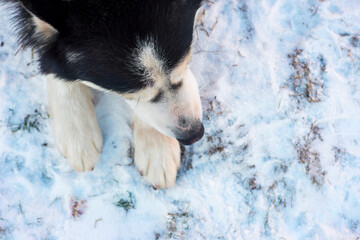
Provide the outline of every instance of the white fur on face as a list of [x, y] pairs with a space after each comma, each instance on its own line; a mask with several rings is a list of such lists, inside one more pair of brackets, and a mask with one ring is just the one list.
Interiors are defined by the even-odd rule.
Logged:
[[[140, 55], [140, 61], [147, 70], [149, 75], [154, 82], [152, 86], [149, 86], [133, 94], [122, 94], [122, 95], [140, 118], [148, 124], [167, 136], [177, 138], [173, 130], [177, 129], [185, 131], [190, 129], [183, 129], [178, 123], [180, 118], [192, 119], [194, 122], [202, 120], [202, 109], [196, 80], [188, 65], [191, 56], [190, 52], [183, 60], [168, 76], [164, 73], [162, 62], [158, 60], [158, 56], [154, 54], [155, 50], [151, 49], [152, 45], [146, 45]], [[151, 101], [159, 92], [163, 93], [160, 101], [155, 103]], [[181, 84], [180, 89], [172, 90], [171, 85]]]
[[60, 152], [68, 161], [73, 168], [79, 172], [92, 170], [100, 157], [102, 150], [102, 135], [98, 125], [93, 102], [93, 96], [90, 89], [86, 86], [78, 82], [73, 82], [69, 83], [57, 78], [53, 75], [48, 75], [47, 87], [48, 92], [49, 108], [53, 133], [57, 147]]
[[[144, 90], [143, 95], [140, 93], [132, 99], [125, 98], [126, 100], [138, 116], [144, 121], [165, 135], [175, 138], [177, 137], [172, 130], [182, 128], [178, 124], [179, 117], [185, 117], [189, 119], [200, 121], [202, 120], [202, 109], [196, 80], [191, 71], [187, 68], [182, 78], [182, 86], [178, 91], [174, 92], [165, 88], [163, 100], [158, 103], [151, 102], [151, 96], [154, 97], [156, 93], [154, 94], [150, 94], [151, 90]], [[183, 131], [190, 130], [188, 129], [182, 129]], [[160, 91], [158, 90], [152, 91], [155, 92]], [[145, 96], [143, 100], [142, 96]]]

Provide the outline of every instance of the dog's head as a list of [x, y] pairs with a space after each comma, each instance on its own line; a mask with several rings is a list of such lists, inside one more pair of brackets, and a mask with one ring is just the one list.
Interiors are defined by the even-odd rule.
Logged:
[[55, 73], [59, 78], [69, 81], [80, 81], [92, 87], [114, 92], [122, 96], [130, 105], [141, 119], [165, 135], [176, 138], [183, 144], [191, 144], [203, 137], [204, 129], [202, 123], [202, 109], [196, 80], [188, 66], [191, 56], [191, 48], [195, 15], [201, 4], [201, 0], [130, 0], [126, 1], [110, 0], [73, 0], [69, 1], [61, 0], [20, 0], [19, 9], [19, 17], [23, 25], [20, 30], [23, 43], [38, 49], [41, 69], [44, 73]]

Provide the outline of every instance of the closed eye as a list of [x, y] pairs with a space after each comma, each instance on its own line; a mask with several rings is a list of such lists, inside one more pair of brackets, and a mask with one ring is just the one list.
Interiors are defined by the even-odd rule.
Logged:
[[175, 84], [171, 84], [171, 89], [175, 91], [182, 87], [183, 83], [183, 81], [181, 81]]
[[155, 97], [150, 100], [150, 101], [154, 103], [161, 102], [159, 101], [163, 98], [164, 92], [161, 90], [160, 90]]

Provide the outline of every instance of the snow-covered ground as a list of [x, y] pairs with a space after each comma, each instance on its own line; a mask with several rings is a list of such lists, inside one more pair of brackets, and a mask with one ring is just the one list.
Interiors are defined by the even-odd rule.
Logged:
[[104, 138], [104, 150], [100, 161], [93, 172], [79, 174], [72, 170], [56, 149], [51, 133], [44, 77], [39, 75], [34, 54], [29, 50], [20, 50], [11, 25], [9, 10], [0, 6], [0, 239], [18, 240], [45, 239], [263, 239], [360, 239], [360, 0], [210, 0], [205, 4], [197, 19], [193, 60], [191, 66], [198, 79], [203, 102], [206, 133], [202, 141], [186, 149], [175, 187], [167, 190], [156, 190], [146, 185], [132, 163], [132, 138], [131, 121], [126, 104], [115, 96], [95, 92], [98, 118]]

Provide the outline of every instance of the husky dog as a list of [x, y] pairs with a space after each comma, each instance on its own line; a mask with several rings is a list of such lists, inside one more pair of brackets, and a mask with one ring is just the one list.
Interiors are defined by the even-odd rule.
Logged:
[[204, 131], [202, 120], [202, 109], [196, 80], [188, 65], [191, 58], [191, 51], [195, 15], [201, 4], [201, 0], [3, 0], [14, 7], [19, 39], [24, 46], [36, 49], [41, 72], [47, 76], [49, 106], [53, 133], [58, 149], [74, 169], [80, 172], [92, 170], [101, 155], [103, 141], [96, 117], [91, 88], [118, 94], [130, 105], [136, 116], [134, 120], [135, 165], [147, 182], [157, 188], [166, 188], [174, 185], [178, 168], [180, 164], [180, 143], [186, 145], [192, 144], [202, 138]]

